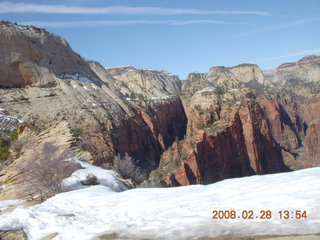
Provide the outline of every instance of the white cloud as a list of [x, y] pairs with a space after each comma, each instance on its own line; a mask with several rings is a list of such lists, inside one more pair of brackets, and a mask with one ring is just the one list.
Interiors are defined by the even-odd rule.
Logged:
[[244, 24], [242, 23], [230, 23], [221, 21], [211, 20], [118, 20], [114, 21], [110, 20], [104, 21], [69, 21], [65, 22], [63, 21], [59, 22], [55, 21], [50, 22], [36, 21], [31, 21], [19, 22], [20, 24], [25, 25], [31, 25], [39, 27], [51, 27], [58, 28], [81, 27], [95, 27], [108, 26], [131, 25], [138, 25], [157, 24], [161, 24], [174, 25], [179, 26], [179, 25], [202, 24]]
[[296, 21], [290, 22], [285, 23], [271, 26], [257, 29], [239, 34], [234, 37], [246, 36], [254, 34], [263, 32], [267, 32], [271, 31], [278, 30], [295, 26], [303, 25], [303, 24], [311, 22], [319, 21], [320, 19], [319, 17], [315, 17], [317, 18], [312, 18], [304, 19]]
[[320, 48], [316, 48], [316, 49], [305, 50], [303, 51], [292, 53], [285, 55], [273, 57], [261, 59], [258, 61], [266, 61], [273, 60], [286, 59], [294, 57], [301, 57], [306, 55], [320, 53]]
[[76, 6], [54, 5], [37, 4], [27, 3], [14, 3], [6, 1], [0, 3], [0, 13], [39, 13], [62, 14], [133, 14], [156, 15], [176, 15], [183, 14], [206, 15], [216, 14], [229, 15], [255, 15], [270, 16], [271, 14], [267, 12], [261, 11], [221, 11], [203, 10], [197, 9], [175, 8], [151, 7], [139, 7], [119, 6], [115, 6], [95, 8], [83, 6]]

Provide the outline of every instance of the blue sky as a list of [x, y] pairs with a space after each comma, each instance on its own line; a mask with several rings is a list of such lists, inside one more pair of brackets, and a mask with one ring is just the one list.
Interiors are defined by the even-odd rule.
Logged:
[[211, 66], [232, 66], [242, 63], [256, 63], [263, 69], [276, 67], [282, 63], [297, 60], [308, 54], [320, 54], [320, 0], [166, 0], [61, 0], [43, 1], [38, 0], [6, 1], [0, 1], [0, 19], [44, 28], [65, 38], [74, 50], [87, 59], [96, 60], [106, 67], [115, 66], [129, 65], [139, 68], [166, 70], [178, 75], [183, 79], [191, 72], [207, 72]]

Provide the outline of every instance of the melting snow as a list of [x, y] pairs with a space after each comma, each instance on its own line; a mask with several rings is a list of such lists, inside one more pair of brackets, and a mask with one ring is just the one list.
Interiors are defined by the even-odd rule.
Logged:
[[[85, 169], [79, 170], [70, 178], [66, 180], [73, 186], [88, 173], [93, 173], [97, 175], [102, 184], [59, 194], [38, 205], [30, 207], [19, 207], [12, 212], [1, 215], [0, 224], [0, 229], [24, 228], [29, 239], [40, 239], [54, 232], [60, 233], [55, 239], [87, 239], [107, 233], [117, 233], [121, 236], [157, 239], [198, 239], [206, 236], [213, 237], [227, 234], [246, 235], [274, 235], [319, 233], [320, 219], [320, 167], [285, 173], [225, 180], [214, 184], [168, 188], [134, 189], [121, 192], [117, 192], [119, 184], [111, 171], [103, 170], [97, 167], [93, 167], [86, 163], [81, 163]], [[234, 210], [239, 214], [245, 210], [254, 210], [254, 216], [259, 216], [261, 211], [271, 210], [273, 215], [272, 219], [261, 219], [257, 218], [244, 220], [239, 218], [233, 219], [212, 219], [214, 210]], [[307, 211], [307, 219], [279, 219], [279, 210], [297, 211]], [[66, 213], [72, 216], [67, 218]]]

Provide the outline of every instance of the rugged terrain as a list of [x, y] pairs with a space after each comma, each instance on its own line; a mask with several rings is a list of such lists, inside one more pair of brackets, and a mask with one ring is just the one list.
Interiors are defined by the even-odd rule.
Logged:
[[[60, 122], [65, 122], [76, 141], [76, 147], [88, 153], [87, 160], [98, 165], [113, 162], [113, 157], [118, 154], [124, 156], [127, 152], [146, 173], [150, 173], [149, 181], [166, 186], [186, 185], [200, 183], [208, 184], [227, 178], [286, 171], [319, 165], [320, 161], [320, 85], [320, 58], [316, 56], [307, 57], [295, 63], [283, 64], [276, 69], [274, 75], [266, 77], [256, 64], [242, 64], [231, 68], [223, 67], [213, 67], [206, 73], [192, 73], [184, 83], [176, 76], [163, 71], [136, 69], [132, 67], [105, 68], [96, 62], [85, 60], [75, 53], [64, 39], [39, 28], [18, 25], [6, 22], [0, 22], [0, 101], [3, 115], [17, 117], [12, 118], [2, 137], [9, 141], [12, 130], [22, 125], [36, 133], [59, 126]], [[6, 167], [0, 174], [5, 177]]]

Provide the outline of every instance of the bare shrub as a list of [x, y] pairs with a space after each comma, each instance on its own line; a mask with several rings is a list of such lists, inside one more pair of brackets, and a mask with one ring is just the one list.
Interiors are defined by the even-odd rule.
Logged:
[[139, 185], [139, 187], [144, 188], [152, 188], [161, 187], [161, 185], [158, 180], [154, 177], [152, 177], [148, 179], [143, 182], [141, 182], [143, 183]]
[[81, 181], [82, 184], [85, 185], [98, 185], [101, 183], [98, 180], [97, 176], [96, 176], [93, 174], [88, 174], [87, 176], [86, 174], [86, 179], [85, 181]]
[[26, 179], [23, 181], [29, 181], [28, 187], [27, 191], [28, 191], [30, 195], [34, 197], [38, 195], [43, 200], [53, 196], [58, 193], [62, 192], [64, 189], [62, 184], [62, 180], [70, 176], [72, 172], [76, 169], [74, 164], [69, 162], [65, 161], [70, 156], [66, 150], [61, 151], [59, 147], [55, 145], [51, 142], [46, 142], [40, 146], [35, 148], [32, 155], [33, 157], [26, 161], [22, 170], [26, 175]]
[[120, 155], [121, 154], [119, 154], [115, 156], [114, 157], [113, 169], [117, 172], [124, 178], [128, 179], [129, 178], [134, 180], [135, 181], [139, 181], [139, 178], [142, 173], [141, 169], [136, 165], [138, 161], [135, 160], [126, 153], [124, 157], [122, 159]]
[[32, 142], [32, 136], [21, 136], [15, 140], [11, 143], [11, 149], [13, 156], [17, 158], [18, 157], [23, 154], [23, 149], [31, 140]]

